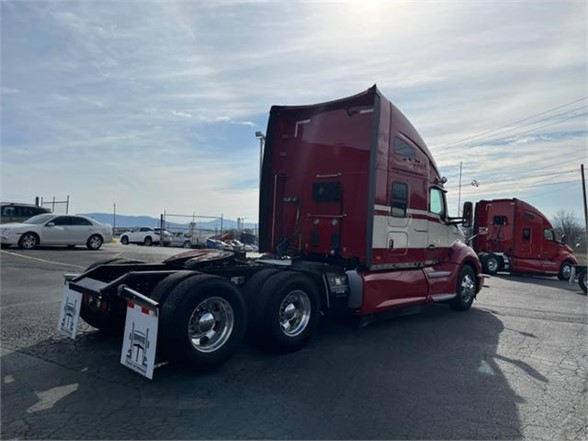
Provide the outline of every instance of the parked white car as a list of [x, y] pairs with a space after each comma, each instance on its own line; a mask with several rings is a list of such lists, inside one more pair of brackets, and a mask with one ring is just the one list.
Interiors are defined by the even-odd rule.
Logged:
[[137, 244], [141, 244], [146, 246], [150, 246], [153, 244], [158, 244], [160, 241], [160, 235], [163, 234], [163, 244], [168, 245], [172, 235], [166, 230], [161, 231], [159, 228], [145, 227], [137, 227], [128, 232], [123, 233], [120, 237], [120, 244], [127, 245], [132, 243]]
[[0, 241], [3, 246], [18, 246], [25, 249], [32, 249], [38, 246], [65, 246], [74, 247], [78, 245], [85, 245], [88, 249], [97, 250], [101, 247], [103, 243], [112, 241], [112, 227], [85, 216], [79, 215], [42, 214], [32, 217], [21, 223], [13, 223], [3, 224], [0, 229]]

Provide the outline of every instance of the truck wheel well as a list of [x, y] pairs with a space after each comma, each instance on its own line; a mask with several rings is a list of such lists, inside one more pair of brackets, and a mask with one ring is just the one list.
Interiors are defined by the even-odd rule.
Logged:
[[460, 268], [460, 272], [463, 267], [467, 266], [471, 267], [476, 277], [476, 282], [475, 280], [476, 286], [476, 292], [479, 292], [480, 288], [480, 281], [478, 277], [479, 272], [476, 267], [476, 266], [472, 260], [466, 260]]
[[312, 282], [315, 286], [319, 293], [320, 305], [320, 311], [325, 314], [329, 308], [329, 302], [328, 298], [329, 294], [325, 279], [323, 278], [323, 274], [318, 272], [310, 271], [299, 271], [308, 277]]

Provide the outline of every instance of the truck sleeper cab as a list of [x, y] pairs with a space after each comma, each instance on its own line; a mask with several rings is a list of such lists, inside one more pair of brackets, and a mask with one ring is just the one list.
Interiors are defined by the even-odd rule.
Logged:
[[448, 303], [454, 310], [468, 310], [482, 286], [481, 264], [475, 252], [470, 248], [457, 224], [467, 219], [449, 218], [443, 182], [427, 147], [407, 118], [374, 87], [345, 99], [307, 106], [275, 106], [271, 108], [263, 160], [260, 193], [260, 250], [267, 255], [254, 261], [236, 253], [218, 250], [192, 250], [157, 264], [117, 261], [99, 263], [69, 282], [70, 289], [83, 293], [81, 316], [86, 322], [101, 329], [120, 332], [127, 300], [155, 309], [159, 318], [158, 349], [167, 358], [188, 360], [196, 369], [217, 366], [232, 356], [245, 334], [252, 343], [264, 348], [284, 352], [299, 350], [309, 341], [322, 314], [334, 311], [353, 314], [365, 324], [381, 313], [389, 313], [433, 302]]
[[578, 263], [572, 249], [563, 243], [556, 240], [555, 234], [552, 225], [545, 215], [531, 205], [519, 199], [507, 199], [481, 200], [476, 203], [472, 243], [474, 250], [478, 253], [485, 273], [493, 275], [500, 271], [507, 271], [521, 273], [555, 275], [561, 280], [569, 280], [573, 265]]

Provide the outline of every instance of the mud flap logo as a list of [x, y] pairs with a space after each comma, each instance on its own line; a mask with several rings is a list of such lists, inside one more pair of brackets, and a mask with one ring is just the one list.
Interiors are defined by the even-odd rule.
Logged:
[[121, 356], [121, 364], [146, 377], [152, 379], [154, 370], [158, 325], [157, 311], [142, 307], [131, 302], [128, 302], [122, 351]]
[[81, 293], [70, 290], [68, 285], [66, 284], [64, 288], [60, 311], [60, 314], [57, 328], [58, 332], [67, 336], [73, 339], [75, 339], [77, 333], [82, 297]]

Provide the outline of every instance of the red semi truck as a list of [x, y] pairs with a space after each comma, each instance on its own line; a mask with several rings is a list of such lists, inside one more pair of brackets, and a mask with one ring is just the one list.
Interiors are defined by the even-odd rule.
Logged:
[[551, 223], [541, 212], [531, 205], [521, 200], [515, 198], [510, 199], [481, 200], [476, 203], [474, 215], [474, 226], [472, 242], [473, 248], [478, 254], [482, 264], [483, 270], [486, 274], [494, 275], [499, 271], [504, 271], [553, 275], [557, 275], [560, 280], [568, 280], [570, 276], [572, 267], [578, 263], [570, 247], [557, 240]]
[[481, 265], [476, 253], [468, 246], [458, 224], [471, 222], [472, 204], [465, 203], [463, 218], [449, 218], [443, 179], [428, 148], [406, 117], [373, 86], [365, 92], [339, 100], [306, 106], [273, 106], [269, 117], [260, 188], [260, 250], [268, 255], [254, 261], [232, 252], [216, 250], [193, 250], [173, 257], [158, 265], [118, 260], [97, 263], [80, 275], [67, 275], [67, 291], [81, 294], [81, 317], [92, 326], [108, 331], [120, 331], [124, 325], [126, 310], [135, 304], [157, 318], [157, 351], [172, 360], [181, 359], [200, 369], [215, 366], [225, 362], [236, 350], [245, 333], [251, 342], [272, 350], [293, 351], [305, 346], [314, 332], [321, 315], [336, 311], [356, 315], [364, 325], [382, 313], [410, 310], [431, 302], [445, 303], [455, 310], [468, 310], [483, 284]]

